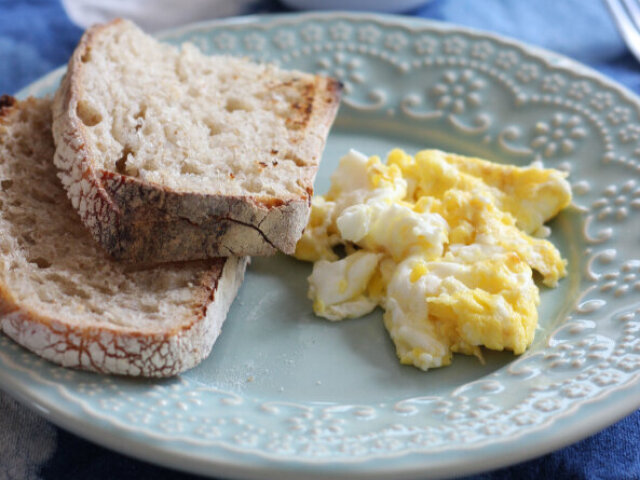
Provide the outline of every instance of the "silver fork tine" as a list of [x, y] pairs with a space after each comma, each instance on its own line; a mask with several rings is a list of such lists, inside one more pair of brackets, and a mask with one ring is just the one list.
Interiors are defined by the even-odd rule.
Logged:
[[[619, 30], [631, 52], [640, 63], [640, 31], [632, 17], [633, 14], [639, 26], [640, 24], [640, 8], [634, 0], [629, 1], [621, 0], [605, 0], [606, 3]], [[628, 3], [631, 8], [627, 9]]]
[[640, 30], [640, 3], [638, 3], [638, 0], [621, 0], [627, 10], [632, 21], [635, 24], [636, 30]]

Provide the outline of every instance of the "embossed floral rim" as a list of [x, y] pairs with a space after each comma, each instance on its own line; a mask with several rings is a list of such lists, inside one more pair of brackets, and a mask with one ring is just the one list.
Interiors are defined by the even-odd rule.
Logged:
[[[521, 162], [542, 160], [553, 166], [570, 170], [581, 224], [575, 241], [584, 267], [576, 301], [567, 307], [566, 320], [550, 335], [545, 347], [521, 358], [493, 374], [441, 396], [412, 398], [389, 405], [343, 405], [327, 407], [289, 402], [265, 403], [211, 387], [202, 388], [185, 378], [144, 389], [142, 393], [121, 380], [88, 375], [51, 366], [0, 337], [0, 384], [65, 427], [117, 450], [166, 465], [206, 474], [252, 477], [279, 474], [292, 478], [332, 475], [374, 478], [404, 478], [423, 474], [451, 476], [492, 468], [540, 455], [591, 433], [638, 407], [640, 403], [640, 260], [633, 259], [638, 242], [621, 232], [637, 232], [640, 203], [640, 104], [635, 96], [573, 61], [499, 37], [453, 26], [398, 17], [334, 13], [253, 17], [195, 25], [168, 32], [163, 37], [171, 41], [192, 40], [205, 51], [238, 54], [324, 71], [340, 78], [346, 86], [344, 105], [352, 111], [416, 122], [432, 130], [451, 131]], [[55, 87], [63, 71], [59, 69], [23, 91], [22, 95], [47, 93]], [[522, 387], [505, 395], [505, 379]], [[363, 72], [384, 73], [369, 79]], [[210, 405], [219, 407], [212, 416]]]

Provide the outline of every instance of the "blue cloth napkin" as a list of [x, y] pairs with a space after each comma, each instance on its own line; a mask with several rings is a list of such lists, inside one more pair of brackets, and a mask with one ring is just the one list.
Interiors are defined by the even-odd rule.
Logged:
[[[540, 0], [527, 2], [515, 0], [435, 0], [407, 14], [459, 24], [505, 35], [564, 54], [582, 62], [611, 77], [636, 93], [640, 93], [640, 65], [628, 52], [603, 4], [596, 0]], [[4, 394], [0, 392], [0, 479], [39, 479], [50, 480], [83, 478], [136, 480], [143, 478], [186, 480], [200, 478], [155, 466], [114, 453], [56, 427], [32, 413]], [[0, 93], [13, 93], [52, 69], [66, 62], [81, 34], [81, 30], [71, 23], [58, 0], [0, 0]], [[466, 478], [470, 480], [544, 479], [553, 477], [564, 479], [640, 479], [640, 410], [590, 438], [543, 457], [507, 468]], [[254, 11], [281, 12], [287, 9], [272, 1], [259, 1], [253, 7]]]

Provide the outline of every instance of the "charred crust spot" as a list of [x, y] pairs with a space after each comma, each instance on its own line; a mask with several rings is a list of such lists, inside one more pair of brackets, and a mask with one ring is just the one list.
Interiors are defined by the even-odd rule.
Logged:
[[2, 117], [8, 114], [11, 109], [17, 102], [14, 96], [8, 95], [2, 95], [0, 98], [0, 120], [2, 120]]
[[50, 267], [52, 265], [51, 262], [46, 259], [42, 257], [36, 257], [38, 258], [29, 259], [28, 262], [31, 263], [35, 264], [39, 269], [46, 269]]
[[[314, 191], [312, 186], [311, 186], [304, 187], [304, 188], [307, 194], [306, 201], [308, 207], [311, 208], [312, 200], [313, 195]], [[302, 184], [300, 183], [299, 184], [302, 188]]]
[[325, 101], [327, 104], [338, 103], [342, 95], [342, 92], [344, 88], [344, 84], [336, 79], [331, 78], [327, 78], [327, 83], [326, 88], [328, 95]]
[[0, 96], [0, 110], [4, 109], [5, 108], [9, 108], [16, 104], [17, 102], [16, 98], [10, 95], [3, 94], [5, 95]]
[[277, 160], [273, 160], [272, 163], [273, 166], [277, 166], [278, 165], [278, 161]]
[[276, 149], [272, 149], [270, 153], [272, 154], [270, 155], [276, 155], [280, 152]]
[[316, 89], [314, 83], [308, 82], [300, 87], [299, 92], [299, 99], [291, 104], [291, 110], [290, 115], [286, 120], [287, 127], [292, 130], [299, 130], [304, 128], [309, 122], [313, 109], [313, 102]]
[[258, 163], [261, 167], [266, 167], [268, 166], [267, 163], [260, 161], [256, 163]]
[[80, 58], [82, 63], [88, 63], [91, 59], [91, 47], [89, 46], [88, 45]]
[[339, 94], [343, 91], [344, 87], [344, 85], [342, 82], [332, 78], [330, 80], [329, 78], [328, 90], [329, 90], [333, 92]]

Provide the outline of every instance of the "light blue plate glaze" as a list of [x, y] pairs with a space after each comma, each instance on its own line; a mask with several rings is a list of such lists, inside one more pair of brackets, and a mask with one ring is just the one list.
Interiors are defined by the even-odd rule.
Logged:
[[[573, 442], [615, 421], [640, 405], [640, 214], [640, 104], [635, 96], [590, 70], [564, 58], [499, 37], [452, 26], [397, 17], [333, 13], [245, 18], [190, 26], [161, 35], [172, 43], [191, 41], [208, 53], [229, 53], [336, 76], [345, 83], [345, 97], [326, 150], [315, 190], [323, 193], [339, 157], [350, 148], [379, 155], [398, 145], [412, 152], [428, 146], [523, 165], [542, 158], [547, 166], [569, 170], [576, 205], [553, 221], [553, 239], [569, 262], [569, 274], [555, 290], [542, 289], [539, 326], [533, 346], [519, 359], [508, 353], [487, 352], [485, 366], [474, 358], [458, 356], [451, 367], [425, 372], [399, 365], [378, 313], [335, 325], [314, 317], [305, 291], [310, 266], [283, 256], [254, 260], [212, 355], [198, 367], [176, 379], [161, 381], [129, 380], [67, 370], [47, 363], [0, 337], [0, 385], [57, 423], [81, 435], [122, 452], [171, 467], [215, 476], [284, 478], [359, 477], [368, 479], [458, 475], [516, 463]], [[60, 69], [21, 92], [22, 96], [51, 93], [62, 75]]]

